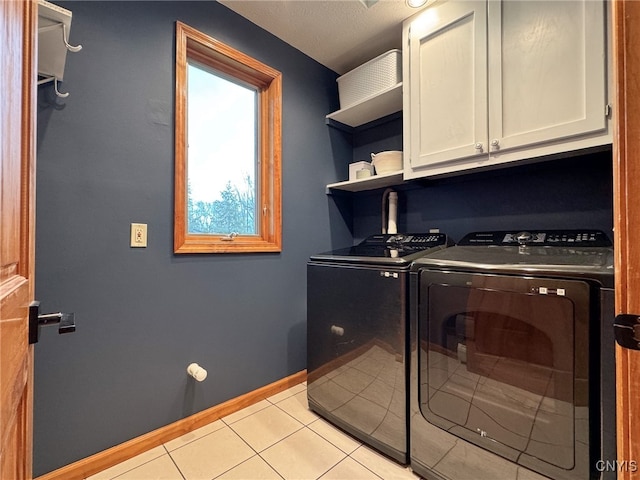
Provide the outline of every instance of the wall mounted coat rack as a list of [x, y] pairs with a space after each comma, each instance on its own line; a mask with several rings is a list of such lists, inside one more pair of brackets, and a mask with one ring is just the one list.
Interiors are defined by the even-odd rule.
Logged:
[[45, 0], [38, 0], [38, 85], [53, 82], [56, 95], [63, 98], [67, 97], [70, 93], [61, 93], [58, 88], [58, 82], [63, 80], [67, 52], [77, 52], [83, 49], [81, 45], [74, 46], [69, 44], [68, 39], [71, 26], [72, 12]]

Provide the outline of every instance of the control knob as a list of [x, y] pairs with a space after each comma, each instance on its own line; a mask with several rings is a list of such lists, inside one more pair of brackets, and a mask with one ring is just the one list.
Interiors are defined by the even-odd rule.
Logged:
[[534, 239], [534, 235], [530, 232], [524, 231], [525, 232], [520, 232], [516, 235], [516, 239], [519, 245], [525, 245]]

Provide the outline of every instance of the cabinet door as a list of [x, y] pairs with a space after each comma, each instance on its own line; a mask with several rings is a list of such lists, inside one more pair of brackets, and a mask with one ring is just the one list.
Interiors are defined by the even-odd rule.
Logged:
[[429, 9], [412, 21], [409, 27], [409, 93], [405, 98], [405, 110], [409, 111], [409, 165], [405, 167], [405, 172], [423, 167], [445, 164], [450, 161], [482, 155], [486, 158], [488, 133], [487, 124], [486, 18], [486, 2], [448, 2], [436, 8]]
[[507, 1], [489, 0], [488, 11], [489, 105], [489, 137], [491, 153], [563, 139], [606, 129], [606, 74], [604, 5], [602, 1], [591, 0], [577, 1]]

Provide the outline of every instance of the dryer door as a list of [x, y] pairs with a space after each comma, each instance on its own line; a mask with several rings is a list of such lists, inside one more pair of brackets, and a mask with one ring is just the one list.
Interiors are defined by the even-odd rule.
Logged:
[[457, 436], [503, 456], [512, 461], [554, 477], [573, 478], [565, 473], [574, 472], [579, 479], [589, 464], [589, 322], [590, 288], [588, 282], [556, 279], [446, 272], [422, 271], [420, 280], [419, 353], [419, 399], [422, 415], [431, 423]]

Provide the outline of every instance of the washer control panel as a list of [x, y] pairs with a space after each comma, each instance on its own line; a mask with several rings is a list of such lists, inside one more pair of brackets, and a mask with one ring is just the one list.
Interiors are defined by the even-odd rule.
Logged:
[[524, 246], [528, 245], [535, 246], [560, 246], [565, 247], [569, 246], [582, 247], [609, 247], [613, 245], [607, 235], [603, 232], [598, 230], [524, 230], [522, 231], [505, 231], [483, 232], [474, 232], [466, 235], [457, 245], [475, 245]]
[[390, 246], [394, 245], [406, 247], [421, 247], [425, 248], [434, 246], [445, 245], [448, 241], [446, 235], [441, 233], [410, 233], [406, 234], [378, 234], [367, 237], [360, 245], [386, 245]]

